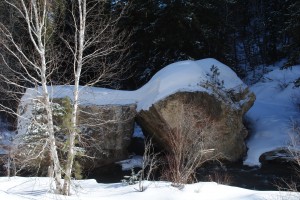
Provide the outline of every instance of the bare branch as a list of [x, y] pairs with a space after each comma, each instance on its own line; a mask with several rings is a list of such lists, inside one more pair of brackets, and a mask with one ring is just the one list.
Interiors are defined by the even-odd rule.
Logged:
[[173, 186], [180, 188], [182, 188], [186, 183], [190, 183], [196, 180], [195, 173], [197, 168], [207, 161], [216, 159], [218, 155], [215, 155], [214, 150], [206, 145], [211, 138], [212, 132], [217, 130], [216, 125], [210, 118], [206, 116], [202, 110], [198, 108], [188, 108], [183, 104], [181, 108], [181, 113], [174, 117], [176, 118], [176, 121], [179, 126], [174, 128], [170, 127], [168, 133], [166, 133], [166, 143], [168, 151], [166, 157], [167, 166], [163, 173], [165, 178], [173, 183]]

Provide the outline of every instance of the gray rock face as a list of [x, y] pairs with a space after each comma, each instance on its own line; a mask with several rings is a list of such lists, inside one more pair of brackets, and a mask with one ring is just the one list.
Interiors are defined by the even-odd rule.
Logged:
[[[83, 156], [77, 157], [76, 162], [81, 165], [84, 169], [90, 169], [119, 161], [127, 158], [127, 149], [130, 143], [134, 128], [134, 121], [136, 114], [136, 104], [129, 104], [127, 105], [80, 105], [78, 115], [78, 128], [79, 136], [76, 142], [76, 148]], [[25, 104], [21, 104], [19, 108], [19, 113], [27, 118], [18, 118], [18, 127], [19, 133], [14, 141], [13, 152], [16, 161], [20, 161], [20, 166], [25, 164], [21, 162], [26, 159], [25, 168], [35, 172], [35, 168], [39, 168], [42, 174], [45, 174], [50, 163], [49, 162], [48, 150], [44, 146], [47, 140], [47, 135], [43, 127], [45, 123], [44, 118], [45, 110], [33, 103], [37, 101], [29, 101]], [[54, 115], [54, 122], [57, 140], [57, 144], [61, 161], [63, 164], [66, 154], [65, 149], [70, 123], [71, 103], [68, 98], [57, 98], [52, 100], [57, 107], [63, 106], [64, 110], [61, 115], [58, 111], [53, 111]]]
[[[141, 110], [138, 114], [137, 118], [140, 125], [147, 133], [151, 135], [160, 143], [162, 147], [168, 150], [168, 141], [170, 138], [166, 136], [170, 130], [189, 131], [193, 132], [194, 137], [199, 137], [197, 129], [199, 129], [199, 120], [203, 119], [207, 119], [208, 127], [204, 137], [204, 141], [205, 148], [213, 148], [215, 153], [219, 158], [231, 161], [236, 161], [244, 156], [246, 152], [246, 146], [244, 140], [247, 135], [247, 131], [243, 123], [243, 117], [253, 104], [256, 96], [246, 88], [242, 88], [239, 92], [215, 90], [212, 94], [205, 92], [179, 92], [169, 96], [151, 106], [149, 110]], [[189, 127], [188, 130], [179, 130], [184, 128], [182, 124], [183, 118]]]
[[290, 162], [291, 163], [295, 162], [295, 158], [294, 155], [299, 155], [299, 152], [294, 152], [290, 149], [286, 148], [278, 148], [264, 153], [260, 156], [259, 160], [262, 164], [262, 165], [271, 163], [277, 163], [279, 164], [286, 163]]
[[79, 114], [79, 124], [81, 131], [83, 134], [83, 141], [86, 145], [86, 154], [94, 158], [94, 159], [85, 161], [90, 164], [88, 165], [93, 165], [97, 167], [113, 163], [120, 160], [127, 158], [127, 149], [130, 143], [131, 139], [134, 129], [134, 121], [136, 113], [136, 105], [132, 104], [130, 105], [117, 105], [95, 106], [81, 106]]

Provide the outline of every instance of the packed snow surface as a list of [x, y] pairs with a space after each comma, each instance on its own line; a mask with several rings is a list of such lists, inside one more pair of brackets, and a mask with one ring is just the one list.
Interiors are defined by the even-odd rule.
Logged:
[[64, 200], [134, 200], [132, 199], [141, 200], [197, 200], [201, 199], [206, 200], [270, 200], [278, 199], [299, 200], [299, 193], [271, 191], [257, 191], [222, 185], [214, 182], [205, 182], [187, 185], [182, 190], [172, 187], [170, 183], [166, 182], [144, 182], [143, 184], [146, 189], [144, 192], [137, 191], [139, 187], [138, 184], [126, 186], [122, 185], [122, 183], [108, 184], [102, 184], [98, 183], [94, 180], [83, 180], [73, 181], [71, 196], [62, 196], [53, 193], [50, 186], [54, 183], [48, 178], [39, 178], [29, 177], [25, 178], [21, 177], [0, 177], [0, 199], [15, 200], [52, 200], [50, 199], [57, 200], [59, 199]]
[[[138, 90], [132, 91], [125, 91], [91, 87], [80, 87], [80, 92], [79, 96], [80, 100], [80, 104], [92, 104], [96, 105], [119, 104], [128, 104], [137, 103], [137, 110], [146, 110], [154, 103], [170, 95], [179, 91], [207, 91], [207, 88], [203, 87], [203, 84], [211, 81], [212, 77], [211, 67], [216, 66], [220, 74], [217, 78], [223, 82], [223, 88], [226, 90], [237, 90], [245, 86], [241, 80], [237, 76], [229, 67], [212, 58], [208, 58], [203, 60], [193, 61], [183, 61], [174, 63], [167, 66], [154, 75], [150, 81]], [[73, 86], [53, 86], [48, 87], [49, 93], [53, 98], [62, 98], [67, 96], [73, 99]], [[35, 89], [28, 89], [22, 100], [27, 101], [38, 95]]]
[[288, 147], [290, 144], [290, 140], [293, 135], [291, 128], [291, 122], [299, 118], [299, 107], [297, 108], [295, 101], [300, 102], [300, 89], [295, 87], [294, 84], [295, 80], [300, 77], [300, 66], [295, 66], [290, 69], [280, 70], [281, 69], [276, 69], [264, 75], [260, 81], [250, 87], [250, 90], [256, 94], [256, 100], [252, 108], [246, 113], [246, 117], [249, 121], [252, 129], [251, 131], [251, 135], [247, 143], [248, 151], [244, 164], [252, 166], [255, 165], [260, 165], [259, 158], [263, 153], [283, 147]]

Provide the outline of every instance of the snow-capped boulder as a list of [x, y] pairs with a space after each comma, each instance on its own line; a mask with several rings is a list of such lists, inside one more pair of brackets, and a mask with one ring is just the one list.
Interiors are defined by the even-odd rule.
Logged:
[[[197, 82], [191, 82], [182, 88], [178, 88], [167, 96], [165, 96], [152, 104], [149, 108], [140, 110], [137, 118], [140, 125], [147, 133], [151, 135], [167, 150], [170, 138], [167, 134], [173, 130], [182, 133], [185, 131], [193, 132], [194, 137], [203, 137], [205, 148], [214, 149], [215, 154], [220, 158], [232, 161], [236, 161], [242, 158], [246, 152], [246, 146], [244, 140], [247, 135], [247, 131], [243, 123], [243, 117], [253, 104], [256, 96], [248, 90], [248, 89], [230, 68], [219, 62], [213, 59], [206, 59], [201, 61], [193, 62], [189, 66], [171, 65], [168, 71], [172, 73], [172, 68], [176, 68], [176, 74], [170, 74], [173, 82], [167, 83], [160, 82], [157, 91], [167, 86], [163, 84], [173, 85], [177, 85], [181, 80], [190, 78], [191, 79], [198, 77]], [[206, 123], [211, 123], [211, 126], [204, 137], [198, 135], [199, 123], [202, 119], [208, 119]], [[189, 125], [189, 129], [181, 123], [184, 119]], [[191, 66], [194, 70], [189, 69]], [[188, 73], [184, 72], [191, 71]]]
[[[188, 111], [192, 108], [195, 114], [203, 111], [203, 118], [209, 119], [218, 129], [212, 135], [214, 145], [206, 141], [206, 146], [216, 149], [215, 153], [220, 153], [229, 160], [238, 160], [245, 152], [246, 148], [244, 142], [247, 133], [242, 122], [244, 113], [252, 106], [255, 97], [246, 86], [229, 67], [214, 59], [209, 58], [197, 61], [183, 61], [171, 64], [159, 71], [149, 82], [139, 89], [134, 91], [124, 91], [90, 87], [80, 87], [79, 100], [80, 109], [79, 118], [79, 127], [82, 134], [79, 140], [85, 144], [84, 149], [89, 156], [95, 158], [95, 166], [104, 165], [123, 158], [126, 154], [130, 138], [132, 136], [136, 112], [138, 112], [138, 119], [143, 129], [154, 136], [163, 143], [166, 138], [164, 134], [168, 128], [179, 127], [175, 119], [192, 117], [192, 115], [184, 116], [180, 114], [181, 109]], [[20, 101], [18, 124], [18, 134], [14, 144], [19, 151], [18, 145], [27, 141], [28, 147], [38, 150], [33, 144], [45, 145], [45, 140], [36, 139], [37, 143], [33, 143], [27, 133], [47, 133], [42, 126], [37, 126], [33, 122], [43, 120], [43, 116], [36, 115], [42, 111], [38, 105], [34, 107], [33, 102], [38, 97], [40, 88], [28, 89]], [[73, 95], [73, 86], [49, 86], [48, 90], [51, 99], [55, 99], [58, 103], [63, 101], [67, 97], [72, 103]], [[64, 124], [68, 116], [60, 112], [59, 106], [53, 105], [57, 110], [56, 127], [61, 144], [62, 150], [65, 137], [60, 129], [67, 128], [58, 124]], [[85, 142], [86, 137], [94, 142]], [[44, 159], [42, 154], [38, 159]], [[85, 164], [91, 166], [90, 161]], [[199, 119], [199, 114], [194, 120]]]
[[[81, 95], [78, 116], [78, 128], [80, 133], [80, 137], [77, 141], [76, 147], [79, 152], [83, 152], [84, 156], [81, 156], [80, 159], [76, 159], [80, 165], [86, 169], [89, 169], [116, 162], [127, 158], [127, 151], [134, 129], [134, 119], [136, 115], [136, 103], [131, 103], [127, 101], [120, 103], [104, 104], [98, 103], [97, 97], [105, 95], [108, 90], [93, 88], [80, 88]], [[21, 100], [18, 110], [20, 116], [18, 119], [18, 130], [13, 142], [12, 153], [16, 161], [20, 161], [18, 164], [25, 166], [28, 170], [39, 168], [45, 174], [49, 165], [48, 151], [45, 146], [48, 136], [47, 134], [45, 110], [37, 91], [29, 88]], [[70, 129], [70, 120], [72, 109], [72, 86], [54, 86], [50, 88], [52, 92], [52, 107], [54, 118], [54, 122], [57, 140], [57, 144], [62, 161], [65, 153], [64, 148], [66, 142], [66, 135]]]

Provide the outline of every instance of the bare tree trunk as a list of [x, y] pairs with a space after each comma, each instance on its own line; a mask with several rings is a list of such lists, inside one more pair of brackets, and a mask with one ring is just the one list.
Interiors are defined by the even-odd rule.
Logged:
[[86, 14], [87, 16], [86, 7], [86, 0], [78, 0], [79, 20], [79, 26], [76, 30], [75, 39], [76, 41], [78, 36], [78, 46], [76, 42], [75, 48], [75, 52], [77, 52], [77, 54], [73, 55], [76, 57], [74, 61], [74, 71], [75, 81], [73, 93], [74, 97], [73, 104], [72, 118], [71, 119], [72, 129], [69, 136], [69, 147], [66, 167], [65, 172], [65, 177], [64, 181], [63, 194], [68, 195], [70, 195], [70, 188], [71, 174], [76, 153], [74, 150], [75, 144], [75, 140], [77, 133], [77, 116], [79, 100], [79, 84], [83, 63], [83, 55], [85, 38], [86, 20]]
[[[73, 106], [71, 122], [71, 131], [69, 134], [69, 143], [67, 161], [65, 171], [63, 194], [70, 195], [70, 188], [73, 164], [76, 155], [75, 146], [75, 141], [78, 134], [78, 129], [77, 125], [78, 121], [77, 117], [78, 113], [80, 84], [80, 79], [83, 73], [89, 68], [87, 65], [94, 65], [95, 60], [105, 60], [106, 57], [113, 53], [124, 51], [124, 49], [120, 50], [120, 46], [124, 45], [125, 34], [118, 33], [118, 32], [115, 26], [120, 17], [114, 20], [110, 18], [97, 21], [97, 19], [92, 19], [93, 15], [93, 9], [98, 8], [98, 12], [105, 12], [105, 1], [88, 1], [89, 7], [87, 9], [87, 0], [77, 0], [78, 7], [75, 7], [77, 11], [72, 10], [75, 29], [74, 41], [75, 45], [73, 46], [65, 40], [64, 40], [73, 55], [74, 59], [73, 64], [74, 78], [73, 101]], [[115, 77], [121, 73], [121, 69], [117, 70], [120, 61], [118, 58], [113, 64], [108, 64], [103, 61], [99, 67], [98, 70], [93, 72], [98, 75], [91, 79], [89, 83], [85, 86], [93, 85], [98, 82], [107, 79], [111, 81], [111, 77]], [[83, 53], [89, 48], [93, 49], [91, 53], [85, 54]], [[95, 29], [94, 26], [100, 26], [99, 30]], [[78, 11], [78, 20], [75, 14]], [[119, 55], [120, 60], [123, 56]], [[86, 21], [89, 16], [89, 22]], [[100, 4], [100, 8], [96, 7]], [[90, 34], [87, 34], [88, 30]]]
[[[36, 47], [40, 57], [41, 66], [40, 74], [42, 89], [42, 93], [44, 104], [47, 114], [47, 122], [49, 134], [49, 138], [50, 152], [51, 158], [53, 162], [54, 171], [54, 175], [56, 186], [56, 192], [61, 194], [61, 169], [59, 160], [57, 152], [57, 148], [55, 138], [54, 132], [53, 117], [49, 95], [47, 87], [47, 77], [46, 79], [47, 71], [46, 59], [45, 46], [45, 41], [42, 40], [47, 28], [46, 25], [46, 16], [47, 12], [46, 5], [47, 0], [43, 2], [43, 6], [42, 10], [43, 14], [40, 20], [39, 17], [40, 17], [39, 12], [42, 11], [38, 9], [37, 1], [32, 0], [31, 5], [32, 3], [35, 18], [34, 19], [36, 31], [37, 43]], [[31, 35], [31, 21], [29, 17], [29, 13], [26, 11], [26, 21]], [[24, 1], [22, 0], [22, 4], [25, 11], [26, 10], [26, 6]], [[33, 35], [32, 37], [32, 42], [34, 43]]]
[[[77, 0], [78, 5], [74, 6], [76, 10], [70, 10], [73, 16], [75, 32], [73, 41], [62, 38], [73, 56], [74, 83], [72, 115], [71, 120], [71, 128], [68, 133], [67, 150], [67, 157], [65, 165], [63, 167], [58, 155], [57, 141], [55, 137], [55, 129], [53, 117], [55, 114], [52, 109], [53, 105], [47, 84], [49, 83], [51, 75], [55, 70], [51, 68], [56, 65], [52, 61], [52, 56], [57, 56], [55, 51], [49, 57], [49, 51], [53, 50], [49, 44], [51, 36], [48, 32], [51, 27], [46, 24], [54, 19], [48, 17], [50, 16], [47, 9], [51, 9], [52, 3], [46, 0], [5, 0], [6, 3], [10, 5], [17, 11], [18, 15], [26, 21], [26, 27], [32, 47], [26, 47], [19, 44], [14, 39], [13, 34], [2, 24], [0, 24], [0, 32], [10, 43], [0, 43], [20, 64], [21, 72], [10, 66], [9, 62], [3, 61], [11, 72], [20, 76], [23, 82], [32, 83], [36, 86], [36, 92], [42, 96], [32, 100], [38, 100], [38, 103], [42, 103], [46, 117], [46, 122], [42, 125], [46, 125], [47, 129], [43, 133], [47, 135], [44, 142], [44, 137], [41, 150], [37, 148], [40, 154], [45, 151], [50, 154], [53, 170], [53, 174], [56, 186], [56, 192], [61, 194], [70, 195], [70, 188], [74, 159], [76, 155], [76, 139], [79, 135], [77, 121], [79, 101], [80, 80], [84, 73], [88, 78], [91, 71], [96, 74], [86, 85], [93, 85], [100, 81], [107, 80], [111, 82], [112, 78], [122, 73], [120, 67], [119, 63], [123, 57], [123, 53], [126, 48], [123, 43], [126, 39], [126, 35], [119, 32], [116, 28], [116, 24], [120, 18], [114, 18], [109, 15], [105, 15], [107, 12], [106, 1], [90, 0]], [[27, 87], [1, 74], [0, 75], [7, 83], [21, 88], [26, 91]], [[115, 60], [113, 63], [106, 57], [112, 54]], [[9, 112], [13, 112], [11, 108], [5, 107]], [[60, 182], [63, 175], [64, 177], [64, 182]], [[38, 159], [36, 155], [31, 160]], [[5, 108], [1, 104], [0, 108]], [[19, 115], [15, 111], [14, 115]], [[20, 96], [24, 93], [19, 93]]]
[[[25, 71], [28, 78], [21, 74], [21, 77], [28, 81], [31, 81], [41, 85], [41, 93], [43, 106], [45, 107], [47, 118], [48, 146], [49, 145], [51, 159], [54, 169], [54, 176], [56, 187], [56, 192], [61, 193], [61, 170], [60, 163], [57, 152], [57, 149], [54, 132], [53, 117], [50, 98], [47, 86], [47, 77], [49, 72], [47, 64], [46, 53], [47, 19], [48, 12], [47, 7], [47, 0], [41, 1], [30, 0], [29, 4], [24, 0], [19, 1], [21, 2], [15, 3], [11, 1], [6, 1], [6, 3], [15, 8], [19, 15], [23, 17], [26, 23], [28, 33], [34, 50], [37, 55], [36, 58], [26, 54], [21, 45], [17, 44], [9, 30], [5, 26], [1, 24], [1, 32], [11, 44], [12, 48], [8, 45], [4, 44], [6, 50], [14, 56], [19, 62], [24, 72]], [[16, 85], [20, 87], [24, 87], [12, 81], [6, 79], [9, 84]], [[20, 75], [20, 74], [8, 66], [10, 70]]]

